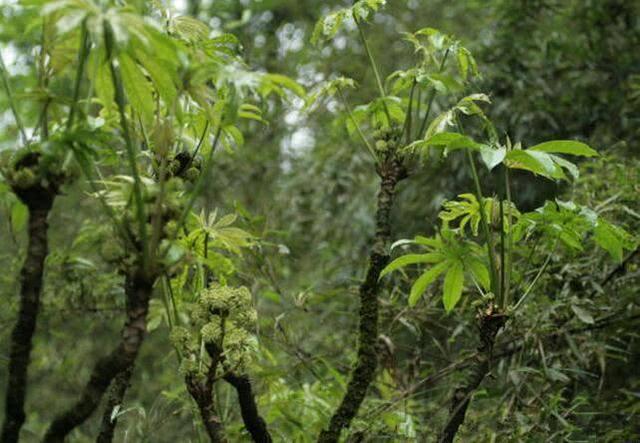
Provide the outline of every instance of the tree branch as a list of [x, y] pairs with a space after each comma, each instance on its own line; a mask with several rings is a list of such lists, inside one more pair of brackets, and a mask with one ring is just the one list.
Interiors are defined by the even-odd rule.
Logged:
[[28, 382], [27, 378], [33, 337], [40, 308], [41, 294], [43, 282], [44, 264], [48, 251], [48, 243], [47, 236], [48, 226], [47, 219], [55, 198], [57, 190], [37, 185], [26, 190], [14, 190], [21, 201], [27, 205], [29, 211], [27, 255], [20, 274], [21, 290], [18, 318], [11, 335], [7, 390], [5, 398], [5, 418], [0, 439], [1, 443], [12, 443], [18, 441], [21, 427], [24, 423], [26, 416], [24, 406]]
[[254, 442], [259, 443], [270, 443], [273, 441], [266, 424], [264, 420], [259, 414], [249, 377], [245, 375], [237, 375], [232, 372], [225, 374], [224, 379], [235, 388], [237, 392], [242, 416], [245, 427], [250, 434]]
[[47, 431], [44, 438], [44, 442], [63, 442], [66, 436], [75, 428], [84, 422], [97, 408], [104, 394], [113, 380], [123, 371], [132, 369], [146, 333], [146, 319], [155, 279], [145, 275], [141, 270], [137, 269], [126, 275], [125, 283], [126, 305], [127, 320], [122, 330], [120, 343], [106, 356], [100, 359], [95, 365], [90, 378], [79, 399], [73, 406], [54, 419]]
[[470, 375], [465, 383], [456, 389], [451, 401], [449, 417], [445, 426], [438, 440], [441, 443], [451, 443], [464, 419], [472, 396], [490, 370], [493, 357], [493, 349], [497, 333], [503, 327], [507, 320], [506, 316], [499, 312], [494, 312], [491, 308], [481, 314], [479, 324], [479, 334], [481, 341], [471, 367]]
[[114, 412], [117, 407], [122, 405], [125, 394], [130, 384], [133, 368], [129, 367], [117, 375], [110, 388], [110, 392], [107, 403], [103, 414], [100, 431], [95, 443], [109, 443], [113, 441], [116, 425], [117, 427], [117, 413], [114, 417]]
[[381, 180], [378, 195], [376, 215], [376, 231], [369, 258], [368, 270], [364, 281], [361, 285], [359, 291], [360, 302], [358, 348], [358, 357], [344, 396], [338, 408], [330, 419], [329, 426], [320, 433], [318, 441], [323, 443], [338, 442], [342, 430], [348, 427], [357, 413], [369, 387], [374, 378], [377, 365], [377, 355], [376, 346], [378, 335], [378, 319], [379, 303], [377, 298], [380, 288], [379, 281], [380, 273], [389, 261], [388, 246], [390, 235], [390, 215], [393, 204], [396, 185], [407, 175], [405, 170], [400, 161], [391, 153], [380, 165], [378, 170]]

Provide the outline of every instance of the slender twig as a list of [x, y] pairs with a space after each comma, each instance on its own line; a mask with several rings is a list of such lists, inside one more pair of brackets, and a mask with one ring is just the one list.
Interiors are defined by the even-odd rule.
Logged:
[[514, 307], [512, 311], [515, 311], [521, 306], [533, 289], [540, 278], [546, 270], [553, 256], [555, 249], [555, 245], [551, 251], [548, 255], [545, 261], [538, 271], [536, 275]]
[[355, 118], [343, 92], [342, 88], [338, 87], [337, 90], [340, 98], [353, 124], [356, 129], [356, 131], [365, 145], [368, 151], [376, 163], [380, 162], [373, 148], [367, 139]]
[[203, 143], [207, 133], [210, 125], [209, 121], [206, 121], [205, 126], [199, 139], [195, 149], [190, 158], [188, 163], [185, 167], [184, 169], [187, 170], [191, 165], [199, 153], [201, 147]]
[[353, 18], [358, 29], [360, 37], [372, 68], [376, 79], [376, 81], [380, 96], [382, 100], [384, 110], [388, 120], [389, 125], [393, 124], [392, 123], [391, 116], [386, 103], [386, 97], [387, 95], [379, 72], [377, 64], [375, 60], [371, 51], [362, 26], [354, 12]]

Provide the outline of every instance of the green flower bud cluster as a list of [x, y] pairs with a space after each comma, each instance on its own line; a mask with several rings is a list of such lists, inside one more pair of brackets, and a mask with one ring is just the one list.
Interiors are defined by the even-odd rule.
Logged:
[[250, 363], [253, 351], [256, 347], [256, 340], [253, 334], [257, 321], [257, 314], [252, 305], [251, 295], [248, 289], [244, 287], [235, 288], [216, 284], [203, 291], [191, 311], [191, 318], [197, 334], [193, 334], [184, 328], [174, 328], [171, 337], [172, 343], [186, 356], [197, 356], [199, 352], [199, 339], [206, 344], [213, 344], [222, 351], [226, 368], [235, 371], [244, 372]]
[[200, 156], [193, 157], [191, 153], [184, 151], [171, 156], [168, 160], [167, 167], [169, 176], [174, 177], [179, 177], [189, 182], [195, 182], [200, 175], [202, 168], [202, 160]]
[[61, 186], [66, 182], [70, 181], [77, 175], [76, 171], [63, 167], [66, 149], [62, 143], [51, 141], [46, 143], [28, 146], [6, 155], [0, 161], [0, 170], [8, 183], [19, 197], [24, 200], [29, 198], [28, 193], [33, 192], [46, 192], [50, 194], [56, 194]]
[[173, 345], [177, 348], [182, 349], [189, 349], [193, 339], [192, 335], [189, 330], [181, 326], [177, 326], [172, 329], [170, 336], [170, 340]]
[[401, 137], [401, 132], [400, 128], [396, 127], [379, 127], [374, 131], [373, 135], [375, 142], [375, 149], [379, 152], [387, 152], [391, 150], [396, 148], [398, 144]]

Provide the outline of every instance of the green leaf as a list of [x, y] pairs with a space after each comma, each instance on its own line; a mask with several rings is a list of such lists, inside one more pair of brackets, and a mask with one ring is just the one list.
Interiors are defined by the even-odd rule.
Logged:
[[125, 53], [121, 53], [118, 57], [123, 84], [129, 101], [133, 110], [141, 116], [143, 120], [148, 123], [152, 121], [154, 110], [154, 104], [151, 85], [133, 59]]
[[469, 137], [458, 133], [442, 132], [432, 136], [424, 142], [425, 147], [430, 147], [430, 146], [446, 148], [449, 152], [458, 149], [466, 149], [479, 150], [483, 145], [476, 142]]
[[202, 41], [208, 38], [210, 31], [206, 24], [195, 18], [188, 16], [180, 16], [172, 18], [169, 24], [169, 28], [170, 32], [189, 42], [197, 42]]
[[594, 231], [596, 244], [608, 252], [615, 260], [619, 262], [623, 260], [623, 237], [621, 232], [619, 232], [617, 228], [604, 220], [600, 219], [598, 221]]
[[572, 305], [571, 307], [573, 311], [579, 319], [583, 322], [587, 324], [593, 324], [596, 322], [595, 321], [592, 315], [587, 311], [585, 309], [578, 306]]
[[599, 156], [598, 152], [581, 142], [566, 140], [558, 140], [556, 141], [551, 141], [542, 143], [529, 148], [528, 151], [535, 151], [551, 153], [566, 154], [588, 157]]
[[142, 51], [136, 50], [136, 58], [145, 69], [153, 81], [156, 89], [165, 102], [168, 108], [172, 108], [177, 95], [177, 91], [172, 73], [175, 72], [175, 67], [161, 59], [154, 57], [150, 57]]
[[508, 152], [505, 157], [505, 165], [511, 168], [527, 170], [536, 174], [552, 179], [557, 177], [559, 168], [553, 161], [550, 155], [543, 152], [526, 150], [514, 150]]
[[455, 113], [451, 110], [442, 113], [433, 119], [428, 128], [425, 135], [425, 139], [430, 139], [434, 135], [443, 132], [449, 126], [454, 126], [454, 121]]
[[465, 258], [464, 263], [465, 267], [470, 271], [472, 275], [481, 287], [487, 290], [490, 288], [490, 278], [489, 271], [487, 267], [482, 260], [475, 257], [471, 257], [469, 258]]
[[455, 262], [445, 275], [443, 291], [443, 302], [446, 312], [449, 312], [453, 309], [460, 299], [463, 288], [464, 276], [463, 267], [460, 262]]
[[481, 147], [480, 151], [481, 159], [488, 169], [490, 171], [498, 165], [505, 159], [507, 152], [504, 147], [493, 148], [485, 145]]
[[402, 267], [413, 264], [422, 263], [436, 263], [443, 260], [442, 254], [436, 253], [427, 253], [425, 254], [408, 254], [397, 258], [387, 265], [382, 271], [379, 278], [381, 278], [390, 273]]
[[411, 288], [410, 294], [408, 302], [411, 307], [415, 306], [418, 301], [425, 291], [428, 286], [436, 280], [439, 275], [443, 273], [450, 264], [450, 261], [444, 261], [434, 266], [423, 273], [414, 283]]
[[428, 75], [428, 78], [438, 92], [446, 94], [449, 93], [458, 92], [463, 89], [464, 86], [457, 80], [453, 77], [448, 75], [435, 73]]
[[555, 163], [561, 167], [567, 170], [571, 176], [575, 179], [579, 179], [579, 170], [577, 166], [573, 163], [561, 157], [553, 155], [549, 155]]
[[265, 74], [263, 80], [271, 84], [273, 90], [277, 92], [283, 89], [290, 91], [296, 95], [301, 98], [305, 98], [306, 92], [304, 88], [298, 83], [294, 80], [284, 75], [278, 74]]
[[89, 61], [89, 67], [92, 71], [93, 75], [91, 76], [96, 93], [97, 96], [104, 108], [111, 109], [114, 101], [114, 92], [109, 65], [106, 62], [106, 55], [103, 47], [98, 50], [91, 53]]
[[466, 48], [459, 46], [456, 52], [459, 73], [463, 80], [467, 80], [469, 76], [469, 70], [474, 77], [478, 74], [478, 70], [477, 65], [475, 60], [471, 54]]

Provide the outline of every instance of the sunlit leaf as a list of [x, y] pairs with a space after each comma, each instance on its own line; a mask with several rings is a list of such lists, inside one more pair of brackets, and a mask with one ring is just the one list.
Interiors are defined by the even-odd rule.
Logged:
[[426, 271], [415, 281], [411, 288], [408, 302], [411, 307], [415, 306], [418, 301], [425, 291], [427, 287], [435, 281], [441, 273], [442, 274], [451, 264], [447, 261], [437, 264]]
[[464, 274], [462, 264], [459, 262], [455, 262], [446, 273], [443, 288], [443, 303], [446, 311], [449, 312], [453, 309], [460, 299], [462, 293], [464, 280]]

